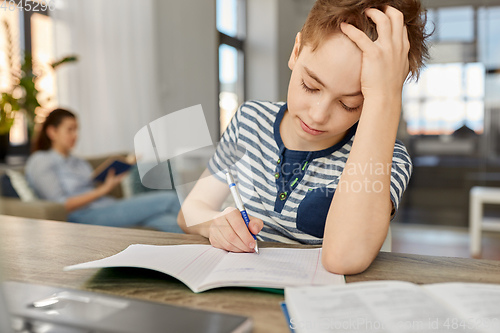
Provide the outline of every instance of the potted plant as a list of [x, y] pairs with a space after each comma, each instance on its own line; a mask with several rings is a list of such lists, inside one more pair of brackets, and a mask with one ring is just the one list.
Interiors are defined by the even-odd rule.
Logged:
[[[33, 61], [30, 53], [24, 53], [24, 61], [20, 69], [14, 66], [12, 35], [8, 21], [4, 20], [4, 24], [7, 37], [7, 48], [8, 70], [10, 73], [12, 89], [6, 92], [2, 92], [0, 102], [0, 161], [4, 161], [9, 145], [9, 133], [14, 121], [15, 113], [21, 111], [25, 113], [28, 125], [28, 138], [32, 138], [35, 123], [36, 109], [41, 106], [38, 99], [38, 90], [36, 86], [37, 78], [43, 75], [43, 73], [33, 73]], [[77, 57], [73, 55], [62, 58], [52, 63], [51, 66], [54, 69], [62, 64], [77, 61]]]

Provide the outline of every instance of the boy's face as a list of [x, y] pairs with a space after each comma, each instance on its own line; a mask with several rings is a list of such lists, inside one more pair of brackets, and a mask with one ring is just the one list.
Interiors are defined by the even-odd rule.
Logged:
[[287, 98], [288, 108], [286, 126], [281, 132], [294, 147], [289, 149], [302, 150], [320, 150], [330, 147], [340, 141], [345, 135], [347, 130], [359, 120], [364, 99], [361, 93], [361, 66], [362, 54], [358, 47], [346, 36], [339, 32], [326, 39], [314, 53], [306, 43], [298, 55], [300, 43], [300, 32], [297, 36], [289, 62], [289, 67], [292, 71]]

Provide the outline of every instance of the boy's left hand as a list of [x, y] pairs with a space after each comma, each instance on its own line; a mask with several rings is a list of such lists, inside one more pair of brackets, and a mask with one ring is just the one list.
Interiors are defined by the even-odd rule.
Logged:
[[373, 41], [362, 31], [352, 25], [345, 22], [341, 23], [341, 30], [345, 34], [357, 45], [362, 52], [361, 90], [365, 99], [370, 98], [381, 98], [393, 96], [396, 94], [397, 98], [401, 98], [403, 84], [409, 73], [409, 62], [408, 55], [410, 47], [406, 25], [404, 25], [404, 16], [399, 10], [387, 5], [385, 12], [379, 10], [374, 8], [370, 8], [365, 11], [366, 15], [371, 18], [376, 25], [378, 36], [377, 40]]

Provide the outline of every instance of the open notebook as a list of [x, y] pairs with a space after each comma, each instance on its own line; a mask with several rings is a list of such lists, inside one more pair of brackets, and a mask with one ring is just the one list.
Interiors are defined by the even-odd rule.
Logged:
[[500, 285], [469, 283], [439, 283], [420, 286], [409, 282], [398, 281], [353, 282], [344, 286], [299, 287], [285, 288], [286, 307], [290, 316], [290, 328], [298, 333], [342, 331], [372, 333], [384, 332], [391, 333], [414, 332], [471, 332], [500, 333]]
[[135, 267], [155, 270], [169, 275], [178, 279], [196, 293], [219, 287], [239, 286], [250, 287], [282, 288], [296, 286], [345, 284], [344, 276], [330, 273], [325, 270], [321, 263], [321, 249], [261, 248], [260, 254], [252, 253], [233, 253], [215, 248], [210, 245], [182, 245], [162, 246], [144, 245], [136, 244], [113, 256], [99, 260], [71, 266], [65, 267], [65, 271], [80, 269], [112, 267]]

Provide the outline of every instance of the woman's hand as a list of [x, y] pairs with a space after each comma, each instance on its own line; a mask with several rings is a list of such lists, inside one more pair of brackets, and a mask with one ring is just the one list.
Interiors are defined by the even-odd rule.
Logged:
[[231, 252], [254, 252], [255, 241], [250, 231], [255, 235], [263, 228], [263, 220], [250, 216], [249, 215], [250, 221], [248, 229], [239, 210], [233, 207], [229, 207], [214, 217], [209, 229], [209, 240], [212, 246]]
[[358, 46], [362, 53], [361, 89], [365, 99], [395, 96], [400, 99], [403, 85], [409, 73], [409, 61], [408, 56], [410, 45], [403, 15], [400, 11], [388, 5], [384, 12], [374, 8], [370, 8], [365, 11], [366, 15], [371, 18], [376, 25], [378, 36], [377, 40], [373, 42], [365, 33], [352, 25], [345, 22], [341, 23], [341, 30], [345, 34]]
[[128, 173], [126, 172], [116, 175], [114, 169], [110, 169], [108, 172], [104, 182], [101, 186], [102, 191], [103, 190], [104, 194], [107, 194], [113, 190], [117, 185], [121, 183], [122, 180], [126, 177]]
[[115, 175], [115, 169], [110, 169], [103, 184], [88, 192], [68, 198], [65, 203], [65, 207], [68, 212], [71, 212], [77, 209], [79, 209], [107, 194], [123, 180], [127, 173], [123, 173], [119, 175]]

